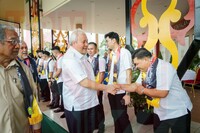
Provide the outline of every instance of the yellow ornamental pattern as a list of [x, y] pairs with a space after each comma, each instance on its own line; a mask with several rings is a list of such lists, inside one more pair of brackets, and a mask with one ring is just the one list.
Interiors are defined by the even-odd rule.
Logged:
[[155, 16], [149, 12], [146, 5], [147, 5], [147, 0], [142, 0], [142, 11], [144, 16], [143, 17], [140, 21], [140, 26], [144, 28], [144, 27], [148, 26], [148, 38], [146, 43], [144, 47], [149, 50], [153, 49], [156, 44], [158, 41], [159, 40], [161, 44], [162, 45], [171, 53], [172, 57], [172, 64], [176, 69], [178, 66], [178, 51], [177, 47], [175, 43], [171, 37], [170, 30], [170, 22], [176, 22], [180, 19], [181, 15], [181, 12], [175, 8], [177, 4], [177, 0], [172, 0], [168, 8], [161, 16], [158, 22]]

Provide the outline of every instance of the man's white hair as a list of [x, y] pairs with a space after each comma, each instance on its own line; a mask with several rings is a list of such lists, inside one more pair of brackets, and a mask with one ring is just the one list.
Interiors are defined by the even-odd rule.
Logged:
[[71, 35], [69, 41], [70, 46], [71, 45], [78, 40], [78, 36], [82, 34], [87, 34], [81, 29], [77, 29], [73, 31]]

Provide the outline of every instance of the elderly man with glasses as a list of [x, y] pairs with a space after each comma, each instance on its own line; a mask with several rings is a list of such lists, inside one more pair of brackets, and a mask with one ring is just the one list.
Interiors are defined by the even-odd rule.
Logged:
[[[12, 27], [6, 25], [0, 24], [0, 82], [1, 80], [0, 89], [0, 106], [1, 110], [0, 117], [0, 128], [2, 133], [12, 132], [25, 133], [33, 133], [31, 132], [37, 133], [41, 132], [41, 127], [40, 123], [30, 126], [28, 116], [27, 114], [28, 110], [26, 110], [25, 105], [27, 99], [24, 98], [24, 96], [27, 91], [26, 92], [27, 87], [26, 85], [28, 84], [30, 92], [30, 95], [35, 93], [36, 87], [31, 73], [28, 67], [24, 64], [16, 60], [20, 46], [19, 43], [20, 43], [18, 35]], [[24, 81], [25, 78], [29, 83], [25, 82]]]

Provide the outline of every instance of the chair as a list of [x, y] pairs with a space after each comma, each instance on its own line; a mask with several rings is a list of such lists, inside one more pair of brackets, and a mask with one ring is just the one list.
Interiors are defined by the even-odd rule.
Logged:
[[182, 81], [183, 83], [184, 88], [186, 84], [187, 85], [191, 85], [191, 88], [194, 96], [195, 98], [195, 92], [194, 87], [195, 85], [199, 85], [200, 83], [200, 68], [197, 68], [196, 72], [196, 76], [194, 80], [184, 80]]

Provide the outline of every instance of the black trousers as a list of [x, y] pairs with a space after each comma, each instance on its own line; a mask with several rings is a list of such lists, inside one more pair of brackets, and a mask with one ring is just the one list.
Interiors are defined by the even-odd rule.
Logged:
[[52, 104], [55, 106], [59, 106], [60, 96], [58, 90], [58, 83], [57, 85], [56, 81], [53, 81], [50, 88], [51, 88], [52, 96]]
[[95, 129], [95, 118], [96, 114], [95, 114], [97, 107], [97, 106], [94, 107], [86, 110], [80, 111], [73, 111], [75, 110], [69, 111], [65, 109], [65, 113], [68, 129], [69, 127], [69, 132], [72, 133], [93, 133], [93, 132]]
[[171, 119], [160, 121], [160, 120], [157, 114], [154, 114], [154, 132], [157, 133], [169, 133], [169, 129], [171, 128], [172, 133], [190, 133], [191, 118], [191, 114], [189, 110], [188, 112], [189, 113], [185, 115], [177, 118]]
[[63, 90], [63, 82], [59, 82], [58, 85], [58, 90], [59, 94], [61, 97], [61, 103], [60, 108], [64, 110], [63, 98], [62, 94]]
[[104, 125], [105, 120], [105, 116], [103, 106], [103, 105], [102, 101], [103, 103], [102, 99], [103, 95], [103, 91], [100, 91], [98, 96], [99, 104], [97, 108], [97, 112], [96, 110], [97, 116], [97, 120], [96, 118], [97, 123], [98, 133], [104, 133], [105, 129], [105, 123]]
[[44, 97], [45, 100], [50, 100], [50, 88], [49, 90], [47, 79], [41, 79], [40, 82], [41, 93], [42, 97]]
[[133, 132], [132, 129], [129, 119], [127, 112], [127, 106], [126, 106], [121, 103], [121, 99], [122, 100], [124, 95], [125, 95], [125, 93], [123, 94], [118, 94], [114, 95], [108, 94], [109, 101], [111, 109], [112, 116], [114, 120], [115, 129], [115, 133], [131, 133]]

